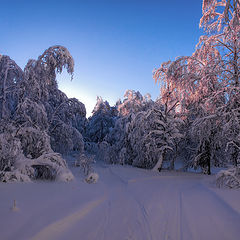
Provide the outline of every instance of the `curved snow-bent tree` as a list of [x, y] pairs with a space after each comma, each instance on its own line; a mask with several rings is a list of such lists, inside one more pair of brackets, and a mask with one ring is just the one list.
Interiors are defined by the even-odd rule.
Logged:
[[[68, 99], [66, 95], [60, 91], [57, 87], [56, 73], [61, 73], [64, 67], [73, 77], [74, 66], [74, 62], [72, 57], [66, 48], [61, 46], [54, 46], [49, 48], [36, 60], [30, 60], [25, 68], [25, 79], [23, 88], [26, 92], [26, 96], [36, 102], [44, 105], [48, 119], [48, 132], [50, 135], [53, 148], [60, 150], [60, 148], [56, 146], [56, 141], [54, 144], [54, 139], [56, 138], [57, 132], [53, 132], [57, 129], [58, 133], [63, 133], [58, 138], [63, 137], [62, 141], [66, 141], [64, 130], [68, 129], [69, 133], [67, 142], [71, 141], [71, 144], [67, 144], [63, 150], [69, 151], [73, 149], [71, 147], [75, 146], [80, 144], [79, 150], [82, 150], [82, 137], [78, 130], [83, 131], [83, 125], [85, 122], [86, 111], [84, 105], [76, 99]], [[35, 90], [30, 91], [29, 87], [33, 88]], [[60, 127], [63, 131], [59, 131]]]
[[[57, 152], [66, 153], [72, 150], [76, 150], [83, 151], [83, 142], [81, 134], [84, 132], [86, 119], [86, 110], [84, 105], [76, 99], [68, 99], [66, 95], [57, 88], [56, 73], [61, 73], [64, 67], [69, 74], [73, 75], [74, 63], [72, 57], [66, 48], [61, 46], [54, 46], [49, 48], [36, 60], [30, 60], [24, 70], [25, 76], [25, 80], [22, 87], [25, 93], [25, 98], [27, 97], [33, 101], [41, 105], [43, 104], [45, 108], [48, 120], [48, 134], [50, 134], [52, 147]], [[64, 148], [60, 146], [64, 143], [66, 143]]]
[[74, 65], [74, 61], [68, 50], [64, 47], [60, 46], [53, 46], [44, 51], [42, 55], [38, 57], [38, 60], [29, 60], [24, 70], [25, 78], [24, 90], [28, 97], [32, 98], [37, 101], [45, 102], [49, 99], [49, 95], [51, 91], [55, 92], [57, 89], [56, 73], [61, 73], [64, 67], [67, 71], [73, 77]]
[[[2, 123], [1, 138], [1, 164], [0, 168], [2, 181], [28, 181], [34, 179], [52, 179], [72, 180], [73, 176], [67, 167], [65, 160], [58, 154], [53, 152], [50, 141], [49, 131], [53, 132], [53, 128], [59, 129], [59, 120], [64, 125], [68, 132], [74, 147], [83, 152], [83, 143], [81, 134], [75, 127], [81, 128], [81, 124], [80, 120], [84, 122], [81, 118], [85, 119], [86, 110], [83, 104], [74, 100], [70, 100], [57, 88], [56, 73], [61, 73], [64, 67], [72, 76], [74, 64], [73, 60], [67, 49], [61, 46], [53, 46], [48, 49], [36, 60], [29, 60], [23, 72], [12, 60], [5, 56], [1, 56], [0, 60], [1, 94], [1, 115]], [[60, 114], [58, 110], [63, 103], [68, 105], [69, 109], [65, 106], [65, 111]], [[57, 137], [66, 139], [63, 133]], [[11, 127], [8, 126], [10, 121], [12, 122]], [[53, 125], [58, 120], [57, 126]], [[57, 119], [56, 115], [56, 111], [59, 115]], [[7, 142], [3, 140], [8, 138]]]

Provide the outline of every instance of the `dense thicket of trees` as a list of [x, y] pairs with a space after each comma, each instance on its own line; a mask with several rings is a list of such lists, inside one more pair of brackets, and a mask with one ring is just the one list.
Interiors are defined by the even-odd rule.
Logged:
[[239, 41], [240, 35], [239, 15], [240, 8], [239, 1], [235, 0], [204, 0], [202, 9], [203, 15], [200, 21], [200, 27], [204, 28], [206, 34], [200, 37], [199, 42], [196, 47], [196, 51], [190, 56], [177, 58], [176, 61], [163, 63], [161, 67], [155, 70], [154, 77], [155, 81], [161, 82], [162, 88], [162, 96], [170, 95], [172, 100], [179, 103], [179, 111], [185, 119], [185, 127], [188, 138], [192, 143], [193, 151], [189, 154], [192, 165], [202, 167], [205, 172], [211, 174], [211, 165], [219, 165], [230, 163], [237, 166], [239, 162], [239, 151], [240, 147], [239, 136], [239, 104], [240, 100], [239, 95], [239, 69], [240, 45]]

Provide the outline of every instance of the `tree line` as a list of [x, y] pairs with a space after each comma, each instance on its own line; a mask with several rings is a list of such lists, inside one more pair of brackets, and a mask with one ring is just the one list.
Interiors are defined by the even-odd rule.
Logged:
[[99, 96], [91, 117], [87, 120], [85, 105], [74, 98], [69, 98], [57, 88], [56, 74], [61, 73], [64, 67], [71, 76], [74, 71], [74, 62], [68, 50], [61, 46], [53, 46], [48, 49], [36, 60], [29, 60], [23, 71], [9, 56], [0, 56], [0, 117], [1, 121], [0, 134], [0, 177], [1, 181], [41, 179], [59, 179], [68, 180], [73, 178], [64, 159], [58, 153], [65, 154], [75, 151], [83, 153], [96, 155], [96, 159], [103, 160], [109, 163], [128, 164], [135, 166], [159, 171], [163, 168], [174, 169], [176, 160], [181, 161], [183, 171], [192, 168], [197, 168], [210, 175], [212, 166], [234, 166], [235, 175], [239, 165], [240, 135], [240, 95], [239, 82], [240, 46], [239, 42], [240, 34], [240, 5], [239, 0], [203, 0], [202, 15], [200, 25], [204, 30], [204, 35], [200, 37], [194, 53], [190, 56], [179, 57], [175, 60], [162, 63], [160, 67], [154, 70], [153, 77], [156, 83], [160, 83], [160, 96], [154, 102], [149, 94], [142, 96], [140, 92], [132, 90], [127, 90], [123, 99], [118, 101], [113, 107]]

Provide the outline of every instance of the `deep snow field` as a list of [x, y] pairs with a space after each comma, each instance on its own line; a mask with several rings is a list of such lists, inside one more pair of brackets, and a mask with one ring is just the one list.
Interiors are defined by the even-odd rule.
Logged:
[[[83, 176], [78, 168], [71, 167], [72, 163], [68, 163], [76, 179], [70, 183], [50, 182], [0, 184], [0, 240], [25, 240], [29, 239], [40, 240], [48, 240], [61, 239], [72, 240], [76, 239], [81, 240], [176, 240], [240, 240], [240, 190], [219, 189], [214, 185], [215, 176], [208, 176], [194, 173], [164, 172], [159, 173], [127, 166], [122, 166], [99, 164], [94, 164], [94, 169], [100, 175], [97, 184], [88, 184], [83, 181]], [[14, 200], [16, 200], [16, 210], [11, 210]]]

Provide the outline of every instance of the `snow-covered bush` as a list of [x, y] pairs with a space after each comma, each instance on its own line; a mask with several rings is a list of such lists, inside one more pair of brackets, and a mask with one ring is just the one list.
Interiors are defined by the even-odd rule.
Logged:
[[56, 180], [59, 181], [70, 181], [74, 179], [74, 177], [71, 172], [68, 168], [66, 161], [62, 158], [60, 154], [52, 152], [48, 153], [46, 153], [42, 155], [38, 158], [33, 160], [35, 161], [30, 165], [34, 168], [35, 172], [35, 178], [38, 179]]
[[10, 124], [5, 124], [5, 126], [0, 128], [1, 131], [0, 136], [0, 181], [6, 182], [21, 181], [30, 181], [39, 179], [46, 180], [55, 180], [68, 181], [73, 179], [73, 175], [69, 170], [65, 161], [61, 156], [61, 155], [53, 152], [50, 146], [49, 136], [46, 133], [32, 127], [25, 127], [18, 129]]
[[218, 187], [235, 188], [240, 188], [240, 168], [238, 167], [232, 167], [227, 170], [223, 170], [218, 173], [216, 177], [216, 183]]
[[84, 154], [79, 154], [81, 155], [77, 158], [75, 162], [75, 166], [77, 166], [81, 167], [82, 170], [85, 175], [87, 175], [91, 172], [93, 172], [93, 169], [91, 165], [94, 163], [94, 156], [88, 156]]
[[28, 175], [23, 174], [18, 170], [13, 170], [15, 171], [8, 172], [0, 171], [0, 182], [10, 183], [15, 182], [31, 182], [31, 180]]
[[33, 180], [49, 180], [66, 181], [70, 181], [74, 178], [72, 174], [68, 168], [66, 162], [61, 156], [62, 155], [52, 152], [48, 153], [44, 153], [39, 157], [35, 159], [31, 159], [27, 158], [23, 155], [19, 154], [15, 160], [14, 164], [12, 166], [10, 171], [0, 171], [0, 181], [6, 182], [10, 182], [19, 181], [29, 182]]
[[99, 175], [97, 173], [93, 172], [89, 174], [85, 179], [86, 182], [90, 184], [93, 183], [97, 183], [98, 179], [99, 179]]
[[94, 160], [94, 156], [92, 155], [87, 155], [83, 153], [77, 157], [75, 161], [75, 165], [76, 167], [80, 167], [83, 172], [85, 176], [85, 182], [90, 183], [96, 183], [98, 180], [99, 176], [94, 170], [92, 166], [92, 165], [95, 161]]

